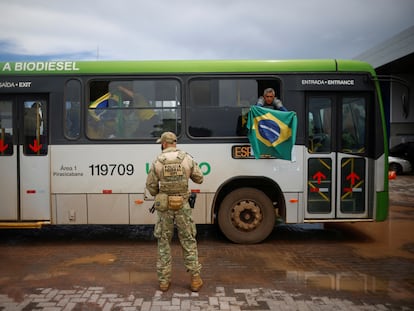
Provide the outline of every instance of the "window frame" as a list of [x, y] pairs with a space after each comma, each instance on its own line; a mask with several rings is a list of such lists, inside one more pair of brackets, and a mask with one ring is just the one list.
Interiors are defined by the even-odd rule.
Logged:
[[[85, 118], [85, 136], [88, 140], [95, 141], [147, 141], [151, 141], [160, 136], [163, 131], [173, 131], [179, 136], [181, 132], [183, 115], [183, 83], [181, 79], [175, 76], [142, 76], [135, 77], [102, 77], [89, 80], [87, 84], [87, 103], [84, 108]], [[130, 109], [135, 109], [137, 114], [139, 111], [150, 110], [157, 111], [162, 115], [165, 110], [174, 110], [175, 118], [169, 119], [163, 118], [159, 121], [165, 125], [164, 120], [173, 120], [173, 124], [169, 126], [167, 125], [163, 127], [157, 128], [152, 132], [152, 136], [138, 135], [122, 136], [120, 137], [108, 135], [107, 137], [100, 136], [94, 137], [91, 134], [90, 123], [90, 106], [100, 97], [94, 98], [98, 95], [96, 95], [91, 99], [92, 88], [94, 83], [107, 83], [106, 88], [107, 93], [103, 94], [104, 95], [110, 93], [111, 84], [115, 84], [119, 83], [122, 87], [123, 83], [132, 85], [137, 82], [148, 81], [154, 83], [154, 88], [160, 87], [156, 83], [161, 81], [165, 81], [172, 84], [170, 85], [175, 88], [175, 94], [177, 98], [175, 107], [170, 107], [164, 106], [159, 107], [152, 105], [145, 106], [141, 109], [139, 106], [131, 107], [127, 106], [126, 101], [124, 101], [125, 106], [121, 109], [113, 108], [109, 108], [108, 111], [112, 110], [119, 113], [124, 113], [124, 118], [127, 114], [125, 113]], [[155, 103], [159, 100], [156, 95], [153, 99], [147, 100]], [[125, 96], [133, 101], [130, 94]], [[163, 102], [172, 101], [163, 99]], [[159, 93], [154, 93], [154, 95], [161, 94]], [[133, 121], [132, 119], [128, 121]]]
[[[191, 76], [187, 81], [187, 89], [188, 95], [185, 110], [186, 125], [185, 129], [186, 133], [191, 139], [204, 140], [212, 139], [217, 140], [221, 140], [241, 138], [247, 139], [247, 129], [246, 129], [238, 125], [243, 124], [242, 118], [246, 116], [251, 106], [256, 104], [259, 97], [263, 95], [263, 90], [269, 87], [274, 88], [278, 98], [282, 100], [283, 96], [281, 90], [283, 90], [283, 80], [281, 77], [273, 75], [244, 75], [205, 75]], [[252, 80], [256, 81], [256, 90], [257, 94], [248, 104], [239, 106], [235, 105], [230, 106], [218, 105], [209, 105], [208, 108], [220, 107], [226, 109], [240, 108], [240, 113], [232, 113], [236, 115], [232, 119], [234, 130], [234, 135], [215, 135], [213, 131], [210, 135], [195, 135], [190, 128], [193, 124], [202, 124], [198, 121], [193, 121], [194, 116], [200, 113], [200, 108], [194, 108], [198, 106], [192, 104], [192, 88], [191, 84], [195, 81], [212, 81], [216, 82], [216, 89], [212, 92], [210, 90], [210, 98], [220, 99], [220, 90], [217, 88], [218, 82], [224, 80], [229, 80]], [[213, 118], [216, 123], [220, 116], [218, 115]], [[205, 121], [204, 123], [212, 124], [213, 122]], [[203, 130], [207, 133], [209, 128]], [[202, 117], [206, 118], [205, 113]], [[229, 116], [231, 112], [228, 110]], [[195, 111], [191, 112], [193, 108]], [[220, 124], [225, 124], [224, 122]]]

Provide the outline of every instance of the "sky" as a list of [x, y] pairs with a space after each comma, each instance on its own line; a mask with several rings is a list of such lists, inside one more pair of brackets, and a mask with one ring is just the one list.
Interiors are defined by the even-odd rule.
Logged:
[[409, 27], [414, 25], [414, 0], [133, 0], [12, 0], [0, 0], [0, 61], [47, 60], [155, 60], [196, 59], [305, 59], [338, 58], [351, 59]]

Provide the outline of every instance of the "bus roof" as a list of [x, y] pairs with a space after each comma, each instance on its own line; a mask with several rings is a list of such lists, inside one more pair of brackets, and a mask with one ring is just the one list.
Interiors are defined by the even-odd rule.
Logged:
[[194, 73], [277, 73], [282, 72], [286, 73], [293, 72], [368, 72], [375, 76], [373, 67], [367, 63], [354, 60], [317, 59], [319, 60], [180, 60], [158, 61], [44, 61], [10, 62], [0, 62], [0, 76], [11, 75], [46, 75], [74, 74], [78, 75], [97, 74], [169, 74], [173, 73], [177, 74]]

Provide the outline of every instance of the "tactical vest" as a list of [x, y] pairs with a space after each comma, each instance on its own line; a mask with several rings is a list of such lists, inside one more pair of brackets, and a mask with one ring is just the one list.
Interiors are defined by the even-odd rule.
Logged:
[[169, 159], [164, 153], [158, 157], [158, 161], [163, 165], [160, 176], [160, 192], [165, 193], [169, 195], [187, 195], [188, 189], [188, 180], [186, 172], [184, 167], [182, 163], [186, 155], [185, 152], [179, 151], [177, 157], [173, 159]]

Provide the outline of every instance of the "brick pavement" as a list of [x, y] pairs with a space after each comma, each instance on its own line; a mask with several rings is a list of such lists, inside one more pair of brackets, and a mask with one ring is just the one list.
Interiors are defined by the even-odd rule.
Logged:
[[[193, 311], [204, 310], [227, 310], [231, 311], [250, 310], [288, 310], [311, 311], [321, 310], [325, 311], [336, 310], [345, 311], [354, 310], [377, 311], [398, 310], [394, 305], [380, 303], [372, 304], [362, 303], [358, 304], [346, 299], [332, 298], [325, 296], [315, 296], [311, 298], [304, 298], [302, 294], [294, 294], [283, 291], [262, 288], [244, 289], [235, 289], [227, 293], [224, 287], [217, 287], [215, 294], [207, 297], [198, 293], [173, 293], [169, 298], [164, 298], [162, 291], [156, 291], [153, 297], [147, 299], [136, 294], [125, 296], [114, 293], [107, 293], [103, 287], [91, 287], [85, 288], [78, 287], [71, 289], [59, 290], [51, 288], [38, 288], [31, 294], [26, 295], [22, 301], [17, 302], [6, 295], [0, 294], [0, 309], [20, 311], [27, 310], [60, 311], [85, 310], [99, 310], [108, 311], [112, 310], [129, 311], [135, 310], [144, 311], [162, 311], [185, 310]], [[398, 308], [400, 310], [412, 310], [407, 306]]]

